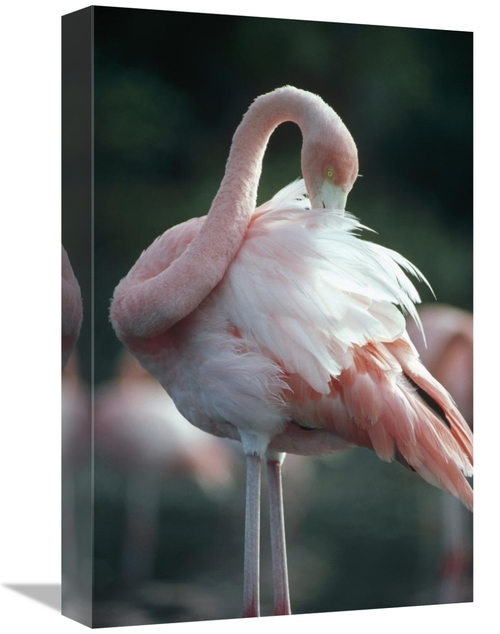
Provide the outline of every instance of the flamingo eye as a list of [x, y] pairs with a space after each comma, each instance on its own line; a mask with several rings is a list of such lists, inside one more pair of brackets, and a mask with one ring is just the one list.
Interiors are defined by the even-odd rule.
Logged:
[[328, 169], [326, 174], [328, 179], [333, 179], [333, 171], [332, 169]]

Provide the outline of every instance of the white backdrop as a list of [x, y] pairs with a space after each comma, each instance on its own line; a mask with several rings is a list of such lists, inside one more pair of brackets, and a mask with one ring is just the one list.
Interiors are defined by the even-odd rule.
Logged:
[[[60, 616], [59, 612], [8, 587], [12, 584], [60, 584], [60, 576], [60, 204], [60, 15], [85, 7], [85, 3], [56, 1], [49, 3], [9, 3], [2, 8], [1, 69], [1, 229], [1, 340], [0, 489], [0, 626], [6, 632], [72, 632], [84, 627]], [[476, 137], [475, 183], [476, 245], [475, 278], [476, 301], [475, 308], [476, 339], [475, 424], [476, 439], [475, 604], [419, 607], [292, 617], [286, 624], [338, 632], [387, 631], [402, 627], [407, 634], [427, 628], [431, 633], [452, 627], [455, 634], [471, 631], [498, 601], [498, 491], [493, 483], [497, 482], [498, 412], [492, 397], [499, 389], [492, 381], [498, 374], [496, 363], [497, 280], [493, 260], [498, 211], [498, 152], [492, 153], [498, 145], [498, 97], [492, 98], [498, 83], [498, 37], [492, 3], [487, 0], [459, 4], [443, 0], [421, 0], [417, 3], [350, 0], [344, 3], [309, 0], [305, 4], [267, 0], [235, 3], [228, 0], [174, 0], [167, 2], [105, 2], [109, 6], [177, 10], [360, 23], [475, 31]], [[175, 624], [168, 624], [169, 632], [246, 632], [270, 632], [277, 620], [265, 617], [257, 624], [254, 620]], [[150, 625], [118, 628], [139, 634], [167, 627]]]

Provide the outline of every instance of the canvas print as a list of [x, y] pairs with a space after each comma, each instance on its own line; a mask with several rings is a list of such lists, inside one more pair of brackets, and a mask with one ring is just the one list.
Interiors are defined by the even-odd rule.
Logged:
[[63, 220], [62, 247], [63, 513], [63, 613], [92, 627], [101, 627], [386, 608], [472, 601], [472, 349], [472, 33], [406, 28], [148, 10], [93, 7], [63, 17]]

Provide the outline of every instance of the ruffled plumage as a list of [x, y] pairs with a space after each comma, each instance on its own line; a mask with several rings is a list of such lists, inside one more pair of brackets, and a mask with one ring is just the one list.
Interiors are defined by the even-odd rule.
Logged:
[[[423, 478], [457, 496], [471, 509], [473, 492], [463, 474], [472, 474], [472, 434], [446, 390], [427, 373], [405, 332], [405, 312], [420, 322], [414, 305], [421, 300], [406, 272], [425, 282], [425, 278], [408, 260], [394, 251], [362, 239], [359, 234], [365, 227], [352, 215], [341, 210], [311, 209], [302, 179], [286, 187], [254, 212], [242, 245], [218, 286], [189, 317], [172, 328], [167, 335], [169, 343], [133, 351], [141, 362], [169, 392], [182, 414], [196, 426], [221, 436], [253, 438], [255, 448], [268, 446], [284, 452], [321, 454], [358, 445], [373, 449], [382, 460], [398, 459], [421, 474]], [[204, 225], [204, 218], [195, 218], [164, 233], [140, 258], [131, 273], [135, 278], [156, 276], [186, 249]], [[428, 393], [444, 412], [446, 423], [417, 395], [415, 384]]]
[[[354, 216], [342, 211], [310, 209], [303, 181], [298, 181], [278, 192], [272, 200], [257, 209], [242, 246], [216, 293], [229, 321], [250, 345], [262, 351], [282, 367], [292, 393], [286, 395], [289, 417], [312, 430], [329, 430], [346, 442], [371, 448], [384, 460], [400, 459], [428, 481], [461, 498], [468, 507], [472, 508], [472, 491], [464, 475], [472, 475], [472, 438], [470, 430], [447, 392], [425, 369], [406, 334], [404, 312], [420, 322], [414, 305], [421, 300], [406, 271], [426, 283], [420, 271], [401, 255], [385, 247], [360, 239], [359, 234], [364, 228]], [[446, 422], [437, 415], [416, 392], [414, 384], [424, 389], [443, 410]]]
[[281, 360], [286, 371], [299, 374], [319, 393], [328, 394], [331, 377], [338, 377], [344, 366], [343, 356], [353, 345], [362, 346], [370, 342], [393, 341], [405, 331], [405, 321], [402, 310], [418, 320], [414, 304], [421, 299], [402, 268], [423, 279], [422, 274], [403, 257], [386, 248], [361, 239], [357, 236], [363, 227], [354, 216], [342, 211], [310, 209], [302, 179], [281, 190], [267, 203], [257, 209], [241, 248], [227, 272], [218, 292], [230, 320], [260, 347], [265, 348]]

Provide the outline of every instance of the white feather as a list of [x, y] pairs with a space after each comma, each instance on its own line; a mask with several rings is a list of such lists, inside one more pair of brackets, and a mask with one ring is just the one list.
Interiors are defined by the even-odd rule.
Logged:
[[[330, 377], [338, 376], [343, 367], [342, 353], [354, 345], [364, 345], [368, 342], [393, 341], [405, 331], [405, 320], [402, 313], [406, 312], [418, 320], [415, 303], [420, 301], [418, 293], [403, 269], [425, 282], [423, 275], [401, 255], [382, 246], [363, 240], [357, 234], [364, 228], [353, 215], [346, 212], [310, 209], [303, 180], [289, 185], [276, 194], [269, 202], [257, 209], [242, 246], [216, 292], [225, 308], [227, 317], [254, 346], [268, 350], [272, 357], [281, 360], [287, 372], [298, 373], [318, 392], [328, 394]], [[337, 356], [332, 353], [332, 347], [342, 352]]]

